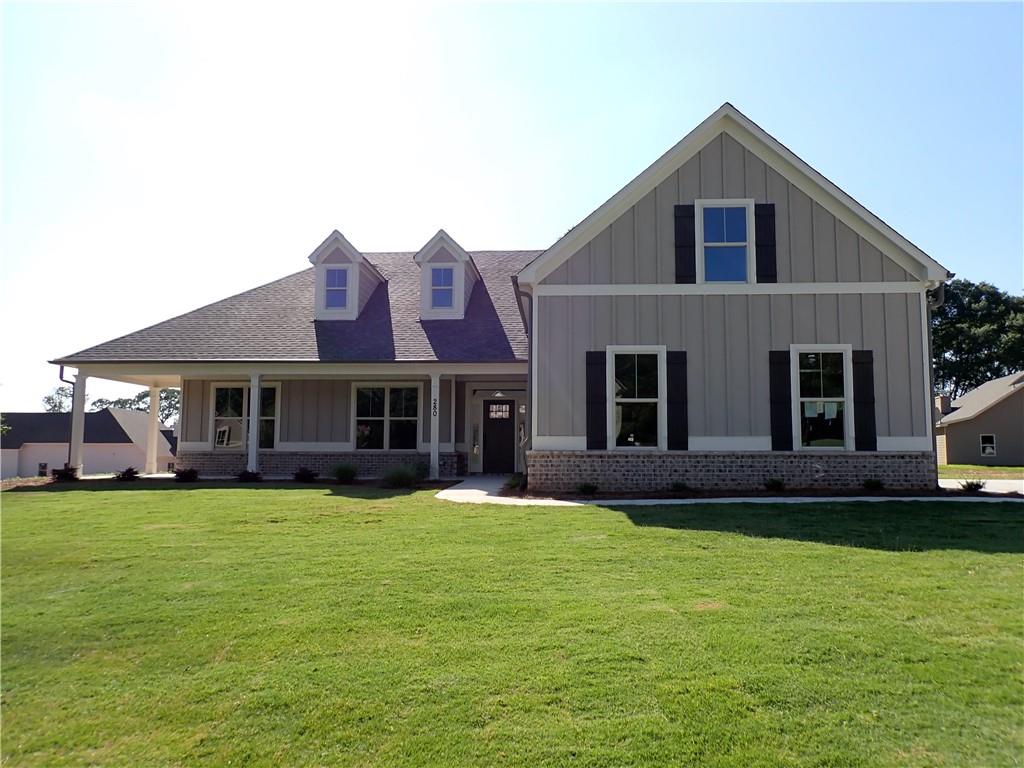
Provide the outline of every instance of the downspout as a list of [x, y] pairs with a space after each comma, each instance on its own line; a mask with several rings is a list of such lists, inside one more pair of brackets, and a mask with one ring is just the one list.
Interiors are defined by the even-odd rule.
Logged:
[[[65, 365], [60, 365], [59, 370], [59, 380], [64, 383], [71, 385], [74, 389], [75, 382], [64, 378]], [[65, 467], [69, 467], [71, 464], [71, 437], [70, 422], [69, 425], [68, 455]]]
[[[937, 457], [937, 436], [935, 428], [934, 409], [935, 391], [933, 335], [931, 322], [932, 312], [942, 307], [945, 301], [945, 282], [940, 282], [934, 289], [926, 289], [925, 296], [928, 349], [929, 397], [932, 404], [929, 412], [933, 421], [931, 431], [933, 456]], [[947, 271], [947, 279], [952, 279], [956, 274]]]
[[[533, 330], [529, 319], [533, 313], [533, 295], [522, 290], [519, 284], [517, 275], [513, 275], [512, 280], [517, 299], [517, 305], [527, 333], [528, 350], [527, 387], [527, 417], [525, 435], [526, 435], [525, 446], [520, 446], [522, 453], [522, 465], [524, 478], [527, 474], [527, 466], [525, 458], [526, 450], [532, 449], [533, 392], [532, 381], [533, 375], [532, 371], [533, 365]], [[529, 301], [529, 314], [524, 308], [523, 304], [524, 300]]]

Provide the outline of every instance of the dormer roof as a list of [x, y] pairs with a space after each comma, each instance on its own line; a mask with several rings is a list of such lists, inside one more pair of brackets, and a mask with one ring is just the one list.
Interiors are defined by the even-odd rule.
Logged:
[[371, 262], [346, 239], [336, 228], [327, 237], [308, 257], [310, 263], [314, 265], [329, 264], [365, 264], [380, 281], [385, 279]]
[[466, 251], [443, 229], [439, 229], [437, 233], [418, 251], [414, 257], [415, 262], [420, 265], [434, 261], [452, 261], [468, 265], [472, 272], [474, 279], [479, 278], [479, 273], [470, 254]]

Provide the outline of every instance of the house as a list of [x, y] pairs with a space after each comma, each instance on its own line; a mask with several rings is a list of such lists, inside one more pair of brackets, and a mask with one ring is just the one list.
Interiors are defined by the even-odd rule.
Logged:
[[[48, 476], [53, 469], [62, 468], [69, 459], [70, 413], [50, 413], [20, 412], [3, 414], [4, 423], [11, 428], [0, 439], [0, 474], [4, 478], [15, 477]], [[141, 470], [145, 468], [149, 418], [147, 413], [133, 410], [109, 408], [100, 411], [84, 414], [84, 436], [82, 448], [82, 460], [90, 473], [116, 473], [130, 466]], [[171, 430], [161, 430], [157, 442], [157, 471], [172, 471], [174, 466], [175, 440]]]
[[974, 464], [996, 466], [1024, 466], [1024, 372], [1016, 372], [985, 383], [951, 402], [947, 396], [936, 398], [936, 408], [939, 417], [936, 424], [936, 448], [938, 464]]
[[775, 477], [791, 486], [858, 487], [869, 477], [900, 488], [934, 487], [936, 480], [930, 394], [929, 311], [941, 298], [948, 271], [826, 179], [728, 103], [545, 251], [466, 251], [442, 229], [415, 253], [362, 253], [336, 230], [309, 257], [311, 268], [148, 328], [53, 361], [76, 369], [75, 412], [80, 413], [89, 376], [150, 386], [153, 403], [160, 387], [182, 387], [183, 405], [177, 464], [224, 476], [248, 468], [282, 476], [303, 465], [322, 471], [341, 461], [355, 463], [364, 475], [376, 475], [395, 463], [424, 462], [433, 476], [526, 470], [536, 492], [571, 491], [588, 481], [605, 490], [649, 490], [684, 482], [693, 487], [754, 488]]

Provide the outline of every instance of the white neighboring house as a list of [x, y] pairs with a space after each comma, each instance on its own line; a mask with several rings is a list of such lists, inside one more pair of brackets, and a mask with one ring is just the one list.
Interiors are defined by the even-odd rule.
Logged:
[[[71, 413], [3, 413], [3, 421], [11, 429], [0, 438], [0, 478], [16, 477], [48, 476], [53, 469], [62, 468], [68, 460]], [[149, 413], [141, 411], [108, 408], [100, 411], [85, 414], [84, 461], [85, 471], [91, 474], [118, 472], [132, 465], [141, 472], [145, 468]], [[171, 429], [161, 428], [157, 436], [157, 471], [173, 471], [177, 441]]]

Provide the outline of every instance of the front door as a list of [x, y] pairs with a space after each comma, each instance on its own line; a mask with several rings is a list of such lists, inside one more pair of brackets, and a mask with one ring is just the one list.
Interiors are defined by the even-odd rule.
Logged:
[[514, 400], [484, 400], [483, 405], [484, 410], [482, 471], [489, 474], [494, 473], [508, 474], [515, 471], [515, 433]]

